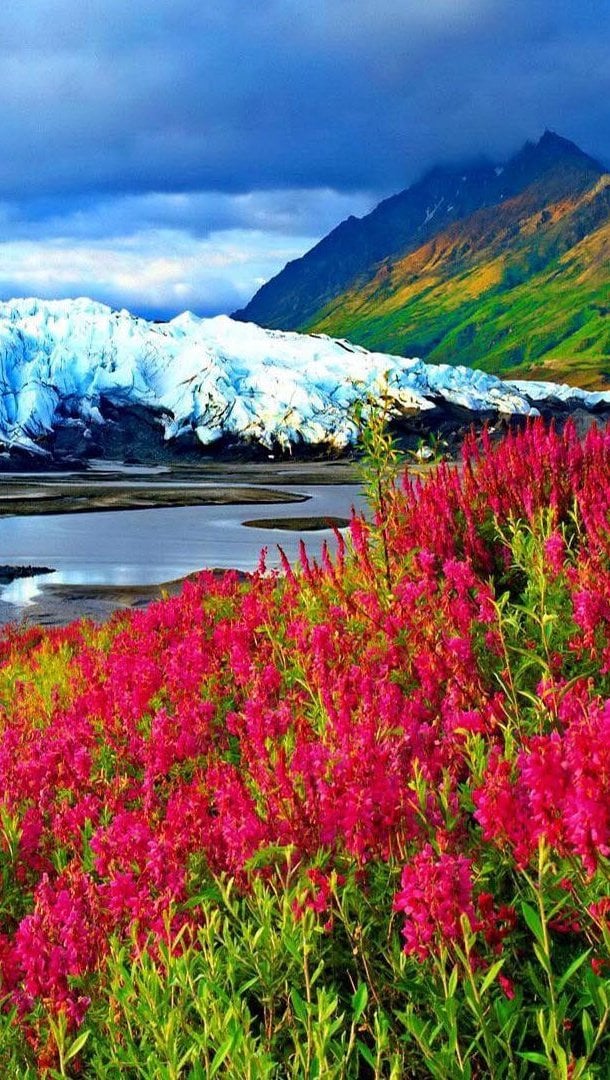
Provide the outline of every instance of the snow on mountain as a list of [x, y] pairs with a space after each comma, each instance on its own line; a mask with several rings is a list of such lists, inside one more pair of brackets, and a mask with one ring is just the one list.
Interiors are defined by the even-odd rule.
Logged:
[[328, 443], [341, 448], [353, 440], [355, 432], [349, 417], [350, 406], [358, 399], [378, 393], [387, 375], [389, 392], [400, 409], [428, 410], [439, 399], [479, 412], [490, 409], [509, 414], [528, 414], [536, 411], [525, 394], [526, 384], [511, 386], [487, 374], [462, 367], [430, 366], [420, 361], [382, 354], [323, 336], [266, 330], [222, 316], [203, 320], [187, 312], [167, 323], [154, 323], [85, 299], [61, 301], [26, 299], [0, 303], [0, 441], [6, 445], [37, 451], [37, 441], [60, 424], [79, 422], [92, 428], [103, 423], [104, 405], [140, 405], [156, 410], [167, 440], [193, 430], [202, 444], [211, 444], [225, 434], [263, 444]]

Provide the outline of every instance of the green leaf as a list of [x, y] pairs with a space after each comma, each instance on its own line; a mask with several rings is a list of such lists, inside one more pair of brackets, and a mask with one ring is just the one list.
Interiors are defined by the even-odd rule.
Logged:
[[502, 958], [495, 962], [486, 974], [480, 989], [480, 995], [483, 996], [494, 981], [505, 962], [505, 958]]
[[302, 1023], [306, 1023], [307, 1019], [307, 1004], [295, 988], [293, 988], [290, 994], [292, 1005], [296, 1016]]
[[548, 1067], [549, 1063], [548, 1059], [544, 1055], [533, 1052], [518, 1052], [518, 1056], [529, 1062]]
[[593, 1048], [594, 1040], [594, 1028], [589, 1014], [586, 1009], [582, 1009], [581, 1022], [585, 1047], [588, 1055], [590, 1055]]
[[531, 932], [533, 933], [541, 947], [544, 948], [545, 944], [543, 927], [538, 912], [530, 905], [523, 901], [521, 905], [523, 915], [526, 923]]
[[536, 943], [533, 947], [534, 952], [541, 966], [550, 977], [552, 974], [552, 970], [549, 959], [542, 947]]
[[210, 1080], [216, 1075], [224, 1061], [232, 1049], [234, 1044], [235, 1034], [234, 1032], [229, 1035], [225, 1041], [217, 1051], [212, 1061], [209, 1074]]
[[365, 1009], [368, 1002], [368, 988], [366, 983], [360, 983], [351, 1000], [352, 1008], [353, 1023], [357, 1025]]
[[324, 970], [325, 965], [324, 960], [321, 960], [313, 973], [310, 978], [310, 986], [314, 987], [313, 986], [316, 982], [320, 975]]
[[90, 1035], [90, 1030], [85, 1030], [73, 1041], [69, 1049], [64, 1056], [64, 1062], [66, 1063], [74, 1058], [82, 1049], [86, 1043]]
[[557, 982], [557, 992], [560, 994], [564, 987], [570, 979], [586, 960], [590, 954], [592, 950], [589, 948], [572, 962], [566, 971]]
[[371, 1069], [375, 1070], [377, 1064], [374, 1056], [368, 1046], [360, 1040], [356, 1040], [356, 1046], [360, 1055], [369, 1066]]

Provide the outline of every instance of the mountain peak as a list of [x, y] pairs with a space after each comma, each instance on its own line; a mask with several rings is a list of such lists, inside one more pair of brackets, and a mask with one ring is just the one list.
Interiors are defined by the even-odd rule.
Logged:
[[[514, 238], [520, 230], [519, 215], [525, 205], [541, 213], [562, 200], [576, 201], [586, 191], [593, 188], [605, 171], [601, 165], [569, 140], [548, 128], [537, 141], [527, 142], [509, 161], [495, 165], [481, 158], [458, 164], [442, 163], [429, 170], [405, 190], [386, 199], [361, 219], [349, 218], [263, 286], [243, 310], [235, 313], [236, 318], [273, 328], [307, 330], [319, 324], [321, 311], [325, 313], [350, 290], [358, 290], [375, 280], [379, 267], [395, 262], [461, 223], [464, 239], [458, 260], [472, 251], [472, 238], [467, 237], [471, 217], [492, 206], [504, 207], [516, 200], [511, 234]], [[488, 226], [488, 218], [481, 219], [475, 229]]]
[[573, 163], [595, 171], [603, 172], [603, 166], [597, 161], [581, 149], [572, 141], [547, 128], [537, 142], [528, 141], [511, 161], [520, 163], [526, 161], [536, 167], [544, 167], [564, 161]]
[[553, 147], [566, 151], [578, 153], [581, 156], [583, 152], [580, 149], [574, 142], [567, 139], [551, 129], [546, 128], [538, 143], [538, 147]]

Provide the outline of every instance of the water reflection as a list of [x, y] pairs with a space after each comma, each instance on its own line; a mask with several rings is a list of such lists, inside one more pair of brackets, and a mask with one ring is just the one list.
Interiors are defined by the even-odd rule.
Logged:
[[14, 581], [4, 586], [0, 592], [0, 598], [5, 602], [16, 605], [20, 607], [26, 607], [32, 605], [41, 592], [41, 587], [44, 581], [54, 580], [55, 575], [46, 574], [29, 577], [16, 578]]
[[[18, 606], [28, 606], [47, 583], [71, 585], [138, 585], [161, 584], [205, 567], [251, 570], [256, 566], [261, 548], [268, 548], [268, 566], [279, 566], [278, 543], [290, 559], [297, 559], [300, 537], [296, 532], [243, 526], [243, 520], [259, 518], [290, 518], [295, 516], [295, 503], [253, 506], [203, 506], [59, 515], [0, 518], [0, 564], [49, 566], [56, 570], [55, 574], [15, 580], [0, 591], [0, 599]], [[308, 502], [298, 504], [298, 516], [349, 517], [351, 506], [363, 508], [363, 500], [356, 485], [309, 485], [298, 490], [309, 497]], [[324, 540], [334, 545], [334, 534], [330, 529], [314, 533], [304, 532], [302, 537], [312, 557], [318, 556]]]

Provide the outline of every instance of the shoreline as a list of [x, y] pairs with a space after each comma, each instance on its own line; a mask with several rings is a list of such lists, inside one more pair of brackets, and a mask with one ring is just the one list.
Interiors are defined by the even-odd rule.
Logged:
[[[95, 622], [104, 622], [116, 612], [141, 609], [166, 596], [173, 596], [179, 593], [185, 581], [197, 576], [198, 571], [164, 583], [148, 585], [69, 585], [48, 583], [27, 606], [16, 610], [14, 605], [0, 600], [0, 638], [10, 625], [26, 626], [39, 625], [49, 628], [61, 627], [82, 619], [90, 619]], [[213, 570], [212, 573], [224, 573], [224, 570]], [[12, 613], [14, 618], [5, 617]]]
[[72, 484], [53, 484], [59, 491], [39, 491], [42, 485], [39, 483], [26, 491], [13, 496], [3, 492], [0, 496], [0, 517], [70, 514], [163, 508], [167, 509], [187, 506], [270, 505], [308, 502], [308, 496], [295, 493], [247, 486], [231, 487], [136, 487], [120, 487]]
[[[312, 497], [302, 490], [307, 484], [320, 484], [327, 489], [361, 479], [353, 462], [271, 463], [264, 465], [250, 463], [237, 469], [217, 463], [211, 468], [184, 466], [161, 473], [156, 469], [123, 472], [119, 463], [103, 463], [90, 474], [22, 474], [0, 475], [0, 572], [4, 566], [7, 582], [16, 581], [23, 599], [21, 603], [0, 599], [0, 629], [9, 624], [39, 624], [45, 626], [61, 626], [83, 617], [99, 622], [106, 619], [116, 610], [142, 608], [165, 595], [173, 595], [181, 589], [185, 576], [155, 584], [85, 585], [53, 584], [52, 552], [39, 562], [27, 554], [19, 561], [15, 545], [2, 551], [2, 521], [49, 516], [154, 509], [217, 507], [221, 516], [223, 507], [244, 507], [240, 523], [251, 528], [308, 532], [343, 524], [346, 520], [331, 513], [322, 517], [313, 505], [309, 516], [306, 509]], [[268, 505], [269, 511], [257, 521], [252, 511]], [[224, 572], [203, 564], [194, 571]], [[44, 571], [51, 571], [46, 579], [28, 582]]]

